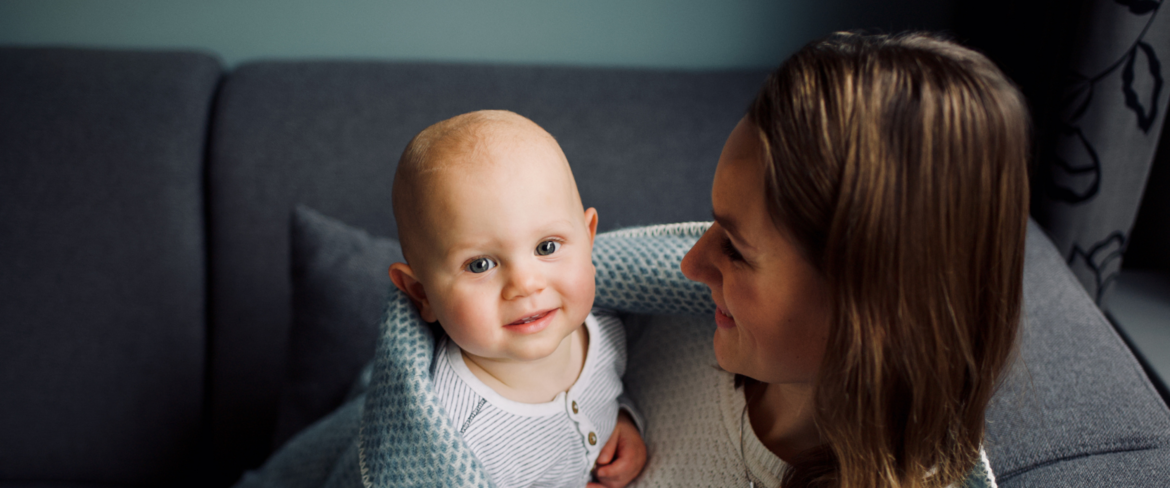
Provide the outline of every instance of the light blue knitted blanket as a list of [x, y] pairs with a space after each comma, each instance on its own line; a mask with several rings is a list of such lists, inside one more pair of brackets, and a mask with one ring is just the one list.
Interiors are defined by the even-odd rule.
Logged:
[[[429, 374], [436, 338], [404, 294], [393, 288], [387, 304], [372, 367], [366, 371], [367, 391], [291, 440], [258, 471], [248, 473], [236, 487], [340, 488], [375, 487], [493, 486], [484, 469], [466, 445], [435, 394]], [[678, 268], [682, 258], [710, 223], [684, 223], [619, 230], [598, 235], [593, 248], [597, 290], [594, 306], [639, 314], [712, 314], [714, 309], [706, 286], [686, 279]], [[983, 461], [967, 480], [967, 487], [994, 487], [994, 479]]]

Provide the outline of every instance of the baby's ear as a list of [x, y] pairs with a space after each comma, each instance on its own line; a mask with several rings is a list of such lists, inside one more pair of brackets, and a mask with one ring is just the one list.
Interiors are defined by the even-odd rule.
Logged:
[[591, 207], [584, 211], [584, 216], [589, 233], [590, 243], [592, 244], [596, 233], [598, 222], [598, 214], [595, 208]]
[[405, 263], [393, 263], [389, 269], [390, 278], [397, 288], [408, 295], [416, 307], [419, 311], [421, 317], [427, 322], [435, 322], [437, 319], [427, 297], [423, 284], [417, 278], [411, 267]]

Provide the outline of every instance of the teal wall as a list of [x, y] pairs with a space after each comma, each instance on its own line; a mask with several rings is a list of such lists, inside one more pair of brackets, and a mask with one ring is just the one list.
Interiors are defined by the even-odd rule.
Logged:
[[54, 45], [164, 49], [198, 49], [217, 53], [229, 65], [261, 58], [358, 58], [624, 66], [697, 69], [774, 66], [805, 42], [834, 30], [857, 28], [903, 29], [909, 28], [945, 29], [951, 25], [954, 0], [893, 0], [882, 2], [859, 0], [444, 0], [337, 0], [0, 0], [0, 45]]

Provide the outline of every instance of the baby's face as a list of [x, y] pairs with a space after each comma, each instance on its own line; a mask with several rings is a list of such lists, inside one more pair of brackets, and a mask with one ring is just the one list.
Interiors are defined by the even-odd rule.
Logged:
[[596, 226], [596, 213], [593, 209], [583, 210], [564, 156], [552, 140], [529, 140], [490, 141], [486, 148], [461, 156], [481, 159], [442, 170], [423, 209], [426, 232], [416, 269], [428, 297], [423, 316], [433, 315], [465, 354], [502, 361], [528, 361], [547, 357], [582, 324], [592, 306], [595, 291], [591, 249]]

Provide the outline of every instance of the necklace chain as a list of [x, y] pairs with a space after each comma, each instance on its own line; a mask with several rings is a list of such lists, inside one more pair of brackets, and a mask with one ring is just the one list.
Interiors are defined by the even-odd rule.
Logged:
[[740, 442], [741, 458], [744, 464], [745, 476], [749, 483], [747, 488], [755, 488], [754, 478], [751, 474], [750, 467], [746, 458], [744, 446], [744, 427], [746, 415], [748, 408], [747, 400], [745, 395], [745, 403], [742, 413], [741, 411], [740, 434]]

